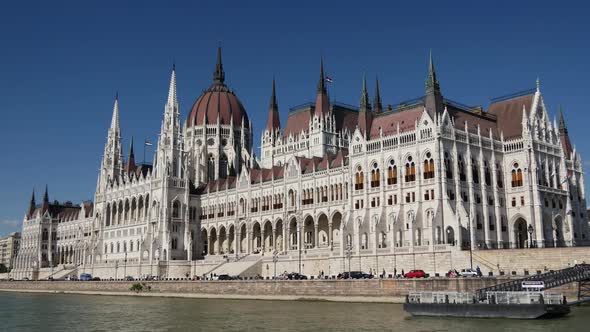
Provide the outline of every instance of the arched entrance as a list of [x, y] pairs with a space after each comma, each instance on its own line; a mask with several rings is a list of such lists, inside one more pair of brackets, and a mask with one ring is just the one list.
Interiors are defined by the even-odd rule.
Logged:
[[332, 235], [331, 239], [333, 247], [339, 247], [341, 242], [341, 236], [340, 234], [341, 230], [340, 230], [342, 222], [342, 216], [340, 212], [336, 212], [332, 217]]
[[528, 240], [527, 229], [527, 225], [526, 221], [522, 218], [518, 218], [514, 224], [514, 233], [515, 247], [518, 248], [526, 248], [527, 240]]
[[240, 253], [246, 253], [247, 249], [248, 251], [247, 236], [247, 230], [245, 222], [240, 228]]
[[285, 249], [283, 243], [283, 223], [281, 219], [280, 219], [276, 221], [275, 230], [275, 237], [276, 241], [275, 242], [275, 249], [279, 251], [284, 251]]
[[264, 233], [263, 239], [264, 237], [263, 246], [263, 250], [266, 251], [272, 251], [273, 245], [273, 237], [272, 226], [271, 222], [267, 220], [264, 224]]
[[218, 252], [218, 248], [217, 233], [215, 228], [211, 228], [210, 233], [210, 239], [209, 254], [212, 255], [216, 254]]
[[297, 226], [297, 222], [296, 218], [292, 218], [290, 222], [289, 223], [289, 249], [293, 250], [297, 250], [298, 248], [298, 238], [297, 240], [298, 235]]
[[219, 231], [219, 248], [218, 253], [221, 254], [226, 254], [227, 252], [227, 237], [226, 230], [224, 226], [221, 226], [220, 230]]
[[233, 254], [235, 253], [235, 240], [234, 242], [235, 236], [235, 229], [234, 225], [230, 225], [229, 229], [228, 242], [228, 253]]
[[305, 219], [304, 224], [304, 249], [313, 248], [315, 247], [315, 230], [313, 218], [309, 216]]
[[252, 231], [253, 237], [253, 252], [256, 253], [260, 252], [262, 248], [261, 230], [260, 225], [257, 221], [253, 227], [253, 233]]
[[329, 231], [328, 218], [325, 214], [321, 214], [319, 218], [318, 219], [318, 247], [324, 248], [329, 246], [329, 234], [328, 236]]
[[448, 226], [446, 229], [446, 243], [450, 245], [455, 245], [455, 237], [454, 230], [452, 227]]

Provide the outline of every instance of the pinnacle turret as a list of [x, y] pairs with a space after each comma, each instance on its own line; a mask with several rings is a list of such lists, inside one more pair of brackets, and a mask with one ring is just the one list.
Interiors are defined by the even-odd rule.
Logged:
[[426, 82], [426, 89], [437, 89], [439, 88], [439, 84], [436, 76], [436, 72], [432, 54], [432, 51], [430, 51], [429, 60], [428, 76]]
[[134, 141], [133, 136], [131, 139], [129, 155], [127, 162], [127, 163], [125, 166], [125, 173], [130, 174], [134, 172], [136, 167], [135, 163], [134, 154]]
[[370, 135], [370, 131], [372, 123], [372, 116], [371, 107], [367, 90], [366, 79], [367, 78], [363, 77], [362, 91], [361, 96], [359, 108], [358, 126], [362, 133], [367, 137]]
[[441, 93], [440, 87], [435, 68], [433, 57], [431, 50], [429, 58], [428, 75], [426, 81], [425, 106], [426, 111], [432, 116], [437, 113], [441, 113], [444, 112], [444, 100]]
[[362, 92], [360, 101], [359, 110], [361, 112], [368, 112], [371, 110], [371, 106], [369, 100], [368, 92], [367, 90], [366, 77], [363, 77]]
[[36, 206], [35, 198], [35, 194], [34, 189], [33, 189], [30, 202], [29, 209], [27, 214], [29, 218], [31, 217], [35, 210]]

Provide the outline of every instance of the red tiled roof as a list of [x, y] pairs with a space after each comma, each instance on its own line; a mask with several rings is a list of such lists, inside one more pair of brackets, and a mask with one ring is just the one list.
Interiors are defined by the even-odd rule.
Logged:
[[298, 135], [301, 131], [306, 130], [309, 128], [311, 113], [313, 107], [289, 113], [283, 134], [285, 137], [291, 134]]
[[521, 136], [522, 132], [522, 115], [523, 105], [526, 110], [528, 115], [530, 114], [530, 110], [532, 106], [534, 94], [533, 93], [521, 96], [493, 103], [489, 106], [487, 113], [497, 116], [497, 127], [499, 131], [503, 132], [504, 138], [509, 138]]
[[399, 123], [400, 132], [403, 132], [413, 130], [415, 126], [415, 121], [421, 117], [423, 109], [423, 105], [417, 105], [417, 106], [401, 111], [388, 112], [377, 114], [376, 113], [371, 127], [370, 136], [371, 139], [379, 137], [379, 131], [381, 127], [384, 136], [397, 133], [397, 124]]

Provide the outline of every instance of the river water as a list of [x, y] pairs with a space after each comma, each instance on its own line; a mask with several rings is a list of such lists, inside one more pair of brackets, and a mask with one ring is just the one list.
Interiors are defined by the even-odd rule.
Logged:
[[509, 320], [487, 319], [415, 318], [407, 315], [399, 304], [340, 303], [325, 302], [193, 299], [114, 296], [8, 293], [0, 292], [0, 331], [15, 331], [395, 331], [450, 331], [454, 332], [469, 331], [588, 331], [590, 323], [590, 307], [575, 308], [568, 317], [552, 320]]

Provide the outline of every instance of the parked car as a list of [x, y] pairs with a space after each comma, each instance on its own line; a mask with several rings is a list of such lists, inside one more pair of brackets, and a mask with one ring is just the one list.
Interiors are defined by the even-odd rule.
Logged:
[[462, 269], [460, 273], [460, 276], [463, 277], [478, 277], [478, 275], [477, 271], [473, 269], [468, 268], [466, 269]]
[[227, 274], [222, 274], [217, 276], [217, 280], [223, 281], [226, 280], [233, 280], [238, 279], [234, 276], [231, 276]]
[[340, 279], [372, 279], [373, 275], [359, 271], [351, 271], [349, 272], [344, 272], [338, 275], [339, 280]]
[[92, 281], [100, 281], [102, 280], [98, 277], [94, 277], [93, 276]]
[[83, 273], [81, 274], [80, 275], [80, 279], [78, 280], [83, 281], [91, 281], [92, 279], [92, 275], [88, 273]]
[[124, 279], [126, 280], [124, 281], [133, 281], [135, 280], [134, 277], [130, 276], [126, 276]]
[[422, 270], [411, 270], [404, 275], [405, 278], [426, 278], [426, 273]]
[[287, 274], [286, 276], [288, 280], [306, 280], [309, 278], [305, 275], [304, 275], [294, 272]]
[[24, 281], [29, 281], [31, 280], [27, 277], [25, 277], [21, 280]]

